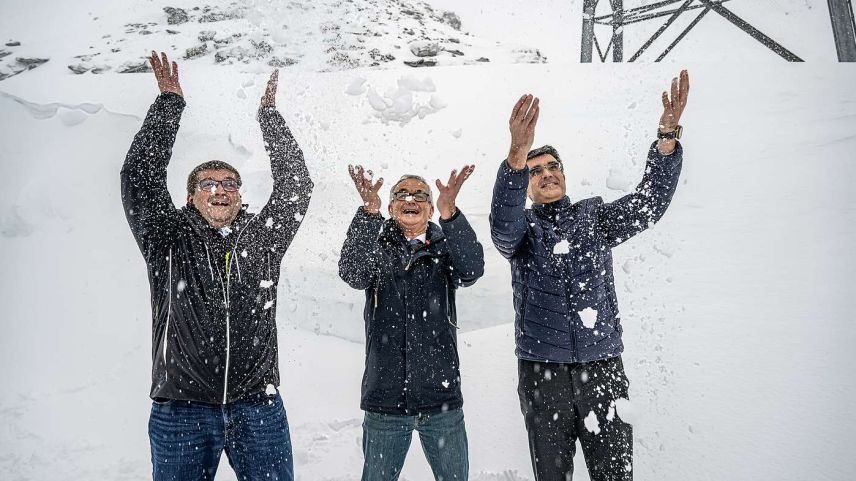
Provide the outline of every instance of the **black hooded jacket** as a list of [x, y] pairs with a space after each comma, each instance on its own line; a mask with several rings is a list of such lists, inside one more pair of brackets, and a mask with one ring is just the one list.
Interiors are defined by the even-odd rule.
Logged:
[[151, 397], [217, 403], [228, 403], [279, 384], [276, 325], [276, 291], [282, 258], [295, 235], [308, 206], [313, 186], [301, 151], [281, 115], [272, 107], [261, 107], [258, 116], [266, 148], [270, 155], [274, 186], [270, 200], [258, 214], [248, 213], [243, 205], [226, 236], [211, 227], [194, 206], [174, 207], [167, 189], [167, 170], [185, 101], [176, 94], [166, 93], [159, 96], [149, 110], [142, 128], [134, 139], [121, 172], [122, 198], [127, 219], [147, 264], [152, 304], [152, 376]]
[[429, 223], [425, 245], [414, 251], [407, 243], [396, 221], [367, 213], [360, 207], [349, 228], [339, 263], [339, 276], [355, 289], [365, 290], [366, 365], [362, 386], [361, 410], [386, 414], [426, 414], [459, 408], [463, 403], [460, 386], [459, 360], [457, 347], [455, 293], [456, 287], [472, 285], [484, 273], [484, 258], [483, 249], [465, 216], [459, 211], [449, 220], [441, 220], [440, 225]]

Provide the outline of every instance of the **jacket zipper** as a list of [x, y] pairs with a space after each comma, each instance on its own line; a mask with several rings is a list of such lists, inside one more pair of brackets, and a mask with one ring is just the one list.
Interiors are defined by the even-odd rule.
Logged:
[[172, 249], [170, 246], [168, 257], [168, 295], [167, 316], [165, 325], [163, 347], [163, 356], [165, 379], [168, 377], [168, 370], [166, 366], [167, 360], [168, 333], [169, 327], [169, 322], [171, 314], [172, 280]]
[[226, 356], [224, 378], [223, 404], [227, 404], [228, 380], [230, 357], [230, 316], [229, 299], [230, 277], [230, 257], [231, 251], [227, 251], [225, 255], [226, 269], [226, 287], [225, 291], [226, 313]]

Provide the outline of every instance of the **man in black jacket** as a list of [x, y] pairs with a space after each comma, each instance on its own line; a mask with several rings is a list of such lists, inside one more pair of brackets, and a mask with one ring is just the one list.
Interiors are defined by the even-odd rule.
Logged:
[[[556, 149], [546, 146], [530, 151], [539, 114], [539, 99], [525, 94], [513, 108], [509, 124], [512, 139], [508, 157], [499, 167], [494, 188], [490, 219], [492, 239], [498, 251], [510, 261], [516, 318], [515, 330], [519, 371], [518, 393], [529, 439], [530, 452], [536, 481], [571, 481], [576, 442], [579, 438], [592, 481], [632, 480], [632, 427], [621, 419], [619, 400], [628, 398], [628, 383], [620, 356], [623, 351], [622, 332], [613, 275], [612, 249], [657, 222], [666, 212], [677, 186], [682, 164], [679, 121], [687, 101], [689, 86], [688, 72], [684, 71], [672, 81], [671, 94], [662, 92], [663, 109], [656, 140], [648, 150], [645, 172], [635, 191], [607, 204], [599, 196], [572, 202], [567, 194], [563, 164]], [[527, 194], [533, 203], [531, 210], [525, 207]]]
[[472, 173], [474, 166], [465, 166], [460, 173], [453, 171], [446, 186], [437, 180], [440, 226], [429, 221], [434, 212], [431, 190], [426, 181], [419, 176], [405, 175], [392, 187], [388, 209], [391, 219], [385, 221], [380, 212], [381, 201], [378, 192], [384, 179], [373, 182], [359, 166], [348, 170], [363, 200], [349, 228], [339, 263], [339, 274], [351, 287], [365, 291], [366, 365], [362, 386], [361, 408], [366, 412], [363, 425], [364, 481], [393, 481], [398, 478], [410, 444], [413, 429], [417, 429], [425, 453], [436, 479], [466, 481], [468, 474], [467, 441], [463, 417], [456, 329], [455, 289], [471, 285], [484, 273], [483, 248], [465, 217], [455, 205], [455, 199], [463, 183]]
[[287, 417], [277, 388], [279, 381], [275, 312], [280, 263], [306, 212], [313, 186], [301, 150], [275, 106], [277, 72], [273, 72], [257, 114], [270, 158], [274, 184], [272, 196], [259, 214], [250, 214], [241, 203], [239, 171], [223, 161], [201, 163], [187, 178], [187, 205], [176, 210], [166, 186], [167, 167], [185, 103], [175, 63], [153, 52], [150, 59], [160, 91], [130, 149], [121, 172], [122, 198], [128, 222], [147, 264], [152, 299], [153, 325], [152, 408], [149, 425], [154, 480], [213, 480], [223, 449], [240, 480], [293, 480], [293, 463]]

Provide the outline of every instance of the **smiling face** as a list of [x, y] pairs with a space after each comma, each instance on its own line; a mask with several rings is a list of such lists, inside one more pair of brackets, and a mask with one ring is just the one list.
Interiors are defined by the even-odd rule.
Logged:
[[[560, 164], [551, 154], [543, 154], [527, 160], [527, 165], [530, 170], [530, 175], [528, 189], [527, 193], [534, 203], [543, 204], [554, 202], [564, 197], [566, 193], [565, 177]], [[540, 172], [533, 173], [533, 169]]]
[[[411, 196], [407, 196], [407, 198], [400, 200], [394, 197], [390, 202], [388, 209], [390, 215], [406, 233], [420, 233], [426, 231], [428, 223], [434, 212], [434, 208], [430, 198], [424, 202], [418, 202]], [[411, 178], [406, 178], [398, 183], [392, 190], [393, 193], [406, 192], [411, 194], [424, 193], [430, 195], [431, 191], [429, 186], [417, 179]]]
[[[222, 181], [230, 180], [238, 183], [233, 172], [223, 169], [205, 169], [196, 174], [197, 185], [196, 190], [188, 196], [188, 203], [192, 203], [201, 214], [204, 219], [213, 227], [218, 229], [229, 225], [233, 222], [241, 208], [241, 196], [239, 190], [229, 191], [224, 188]], [[209, 179], [218, 183], [208, 188], [202, 188], [198, 185]]]

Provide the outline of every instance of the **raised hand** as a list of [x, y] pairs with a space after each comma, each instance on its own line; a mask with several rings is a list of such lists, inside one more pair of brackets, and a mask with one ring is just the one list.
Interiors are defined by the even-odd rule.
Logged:
[[179, 81], [178, 67], [176, 61], [170, 62], [166, 54], [162, 51], [159, 57], [155, 51], [152, 51], [149, 61], [152, 67], [161, 93], [170, 92], [175, 93], [183, 97], [183, 93]]
[[[444, 186], [438, 178], [435, 183], [440, 193], [437, 199], [437, 208], [440, 212], [441, 218], [445, 220], [449, 219], [455, 214], [456, 210], [455, 200], [463, 184], [473, 172], [475, 167], [474, 165], [465, 165], [458, 174], [456, 170], [452, 170], [447, 184]], [[524, 156], [524, 166], [525, 164], [525, 154]]]
[[271, 75], [267, 84], [266, 90], [264, 94], [261, 99], [261, 107], [275, 107], [275, 101], [276, 93], [278, 82], [278, 69], [276, 69]]
[[688, 70], [682, 70], [678, 78], [673, 78], [671, 84], [671, 97], [667, 91], [662, 92], [662, 101], [664, 108], [663, 113], [659, 122], [660, 131], [667, 132], [675, 130], [679, 123], [680, 118], [686, 105], [689, 88]]
[[371, 178], [373, 174], [371, 170], [367, 171], [369, 179], [364, 174], [363, 167], [359, 165], [355, 166], [348, 165], [349, 173], [362, 199], [365, 211], [372, 214], [376, 214], [380, 211], [381, 201], [378, 192], [383, 183], [383, 178], [379, 178], [376, 182], [372, 182]]
[[533, 97], [530, 93], [522, 96], [514, 106], [509, 122], [509, 127], [511, 135], [511, 145], [508, 157], [508, 161], [509, 167], [515, 170], [520, 170], [524, 168], [526, 164], [526, 156], [531, 148], [534, 141], [534, 134], [540, 110], [538, 97]]

